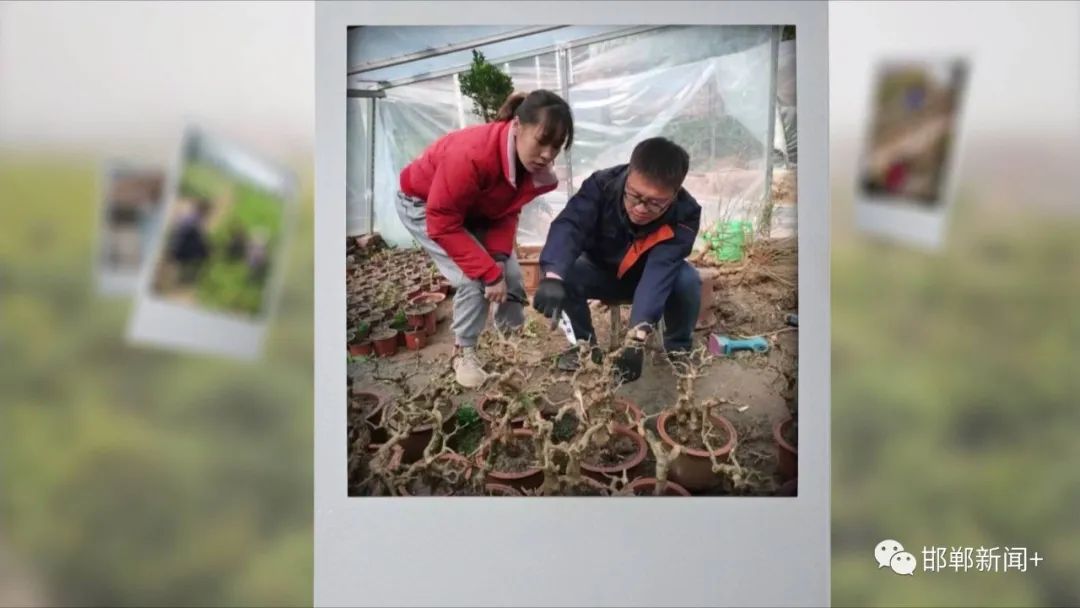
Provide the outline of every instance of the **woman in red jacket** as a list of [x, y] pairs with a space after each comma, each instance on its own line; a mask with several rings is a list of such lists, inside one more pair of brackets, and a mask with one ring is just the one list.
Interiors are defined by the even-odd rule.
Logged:
[[559, 95], [543, 89], [510, 96], [500, 109], [494, 122], [463, 128], [439, 138], [401, 172], [397, 211], [402, 222], [455, 288], [453, 329], [456, 344], [454, 366], [458, 383], [466, 387], [477, 387], [487, 378], [475, 351], [478, 339], [485, 326], [491, 302], [496, 304], [495, 324], [501, 330], [519, 327], [524, 323], [526, 297], [521, 271], [514, 254], [518, 218], [523, 207], [537, 197], [556, 188], [558, 181], [551, 167], [561, 150], [570, 148], [573, 138], [573, 118], [568, 104]]

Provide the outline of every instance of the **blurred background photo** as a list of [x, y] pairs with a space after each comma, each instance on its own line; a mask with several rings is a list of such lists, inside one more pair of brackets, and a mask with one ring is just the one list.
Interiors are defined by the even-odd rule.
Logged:
[[158, 167], [132, 165], [121, 160], [113, 159], [104, 164], [101, 175], [102, 191], [99, 243], [97, 258], [98, 289], [104, 295], [131, 295], [135, 290], [139, 274], [161, 223], [161, 213], [166, 176], [164, 170]]
[[[0, 606], [292, 606], [312, 604], [312, 252], [313, 6], [305, 2], [2, 2], [0, 16]], [[193, 124], [285, 165], [298, 176], [295, 228], [281, 264], [283, 279], [277, 313], [268, 323], [262, 356], [249, 361], [128, 345], [125, 334], [135, 300], [101, 296], [95, 286], [102, 193], [101, 167], [112, 159], [173, 172], [184, 127]]]
[[175, 201], [170, 207], [160, 254], [152, 272], [151, 289], [159, 297], [169, 301], [232, 315], [256, 318], [263, 317], [269, 303], [267, 290], [271, 263], [282, 245], [289, 192], [273, 183], [263, 183], [229, 156], [229, 151], [207, 152], [215, 146], [214, 139], [193, 131], [184, 141]]
[[268, 322], [275, 311], [282, 275], [282, 260], [295, 214], [297, 191], [294, 174], [243, 145], [189, 125], [180, 140], [163, 230], [155, 245], [155, 252], [141, 276], [140, 286], [128, 327], [128, 338], [133, 345], [180, 349], [190, 352], [252, 360], [260, 356]]
[[876, 71], [857, 179], [856, 224], [863, 233], [934, 251], [943, 248], [955, 191], [957, 163], [967, 126], [961, 121], [970, 67], [966, 59], [950, 56], [917, 59], [889, 56], [880, 58]]
[[860, 186], [864, 196], [877, 199], [911, 201], [927, 207], [941, 204], [942, 188], [957, 121], [967, 68], [963, 61], [903, 62], [893, 60], [880, 65], [873, 102], [873, 112], [869, 128], [868, 148], [860, 171]]

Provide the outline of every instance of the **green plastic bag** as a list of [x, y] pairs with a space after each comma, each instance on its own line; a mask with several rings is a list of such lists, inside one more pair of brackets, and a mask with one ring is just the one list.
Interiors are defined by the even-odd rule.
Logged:
[[730, 220], [718, 224], [715, 236], [711, 242], [715, 258], [719, 261], [738, 261], [743, 259], [746, 243], [752, 232], [752, 222], [743, 220]]

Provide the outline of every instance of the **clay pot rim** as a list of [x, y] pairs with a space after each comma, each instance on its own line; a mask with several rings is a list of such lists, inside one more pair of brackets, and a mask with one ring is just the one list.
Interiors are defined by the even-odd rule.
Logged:
[[728, 434], [729, 439], [724, 445], [718, 448], [711, 453], [702, 449], [693, 449], [674, 441], [666, 431], [666, 423], [673, 412], [669, 410], [664, 410], [657, 419], [657, 430], [663, 441], [670, 446], [680, 445], [684, 454], [706, 458], [713, 456], [724, 456], [733, 450], [737, 440], [737, 434], [733, 425], [725, 417], [710, 413], [710, 417], [713, 421], [714, 425], [722, 427]]
[[[409, 304], [404, 311], [407, 317], [425, 316], [436, 311], [436, 303], [428, 303], [421, 305], [414, 305], [412, 303], [415, 298], [409, 300]], [[423, 294], [420, 296], [415, 296], [420, 298]]]
[[373, 392], [364, 390], [352, 391], [348, 396], [350, 410], [352, 407], [352, 399], [363, 396], [369, 396], [374, 397], [376, 401], [376, 405], [365, 418], [372, 421], [373, 416], [376, 422], [379, 418], [376, 414], [380, 414], [384, 407], [387, 405], [388, 401], [383, 395]]
[[422, 305], [422, 303], [436, 306], [446, 300], [447, 295], [439, 292], [426, 291], [409, 299], [408, 303], [410, 307], [415, 306]]
[[591, 465], [583, 460], [580, 464], [581, 468], [590, 472], [606, 474], [619, 473], [623, 471], [632, 469], [642, 463], [647, 455], [648, 449], [647, 444], [644, 438], [639, 435], [635, 430], [623, 425], [616, 425], [614, 428], [615, 434], [619, 434], [628, 435], [632, 437], [638, 447], [637, 453], [624, 462], [620, 464], [609, 466], [603, 466]]
[[[495, 479], [512, 481], [517, 480], [521, 480], [535, 475], [541, 473], [541, 469], [538, 467], [526, 469], [525, 471], [512, 473], [499, 471], [495, 469], [489, 469], [486, 474]], [[491, 444], [490, 440], [485, 442], [477, 449], [476, 461], [478, 465], [486, 458], [486, 453]], [[522, 436], [535, 437], [535, 433], [530, 429], [512, 429], [513, 436]]]
[[794, 420], [792, 416], [788, 416], [775, 422], [773, 426], [773, 437], [777, 444], [782, 448], [794, 454], [798, 453], [797, 448], [789, 444], [783, 437], [783, 431], [785, 426], [791, 424]]
[[396, 338], [398, 333], [398, 330], [390, 328], [383, 328], [379, 330], [371, 332], [369, 336], [373, 342], [377, 342], [384, 341]]
[[[626, 487], [631, 491], [632, 495], [637, 496], [637, 493], [632, 491], [641, 488], [646, 487], [651, 489], [655, 487], [658, 481], [656, 477], [644, 477], [636, 479]], [[689, 497], [693, 495], [684, 487], [669, 479], [666, 483], [664, 492], [659, 496], [668, 496], [668, 490], [674, 490], [675, 495]], [[655, 496], [650, 493], [649, 496]]]

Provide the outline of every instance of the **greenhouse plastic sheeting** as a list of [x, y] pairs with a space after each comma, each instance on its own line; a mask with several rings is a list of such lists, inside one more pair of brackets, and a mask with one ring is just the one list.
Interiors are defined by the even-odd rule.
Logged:
[[[702, 229], [719, 218], [757, 219], [765, 192], [766, 156], [773, 146], [769, 139], [770, 111], [771, 27], [746, 26], [668, 28], [567, 49], [563, 62], [555, 52], [513, 61], [508, 67], [518, 90], [530, 90], [540, 85], [560, 92], [567, 88], [575, 119], [575, 141], [570, 153], [560, 155], [555, 168], [562, 181], [559, 188], [527, 206], [519, 223], [519, 244], [542, 245], [552, 219], [565, 206], [570, 191], [577, 188], [593, 171], [628, 161], [632, 147], [645, 138], [663, 134], [684, 146], [691, 154], [691, 171], [684, 185], [704, 206]], [[479, 122], [468, 99], [460, 95], [453, 76], [387, 89], [385, 98], [376, 100], [374, 198], [375, 229], [393, 244], [410, 245], [413, 241], [398, 219], [394, 207], [399, 171], [429, 144], [451, 130]]]
[[576, 139], [573, 151], [573, 180], [576, 188], [595, 170], [627, 162], [635, 144], [654, 135], [668, 137], [690, 152], [691, 166], [684, 187], [703, 205], [702, 229], [721, 218], [757, 220], [765, 190], [766, 154], [772, 147], [769, 137], [772, 48], [771, 27], [724, 27], [670, 28], [572, 50], [570, 98], [575, 118]]
[[371, 109], [372, 99], [350, 98], [347, 101], [347, 134], [349, 145], [347, 156], [346, 179], [347, 187], [346, 196], [347, 234], [353, 236], [369, 232], [371, 228], [372, 201], [369, 192], [371, 173], [370, 159]]

